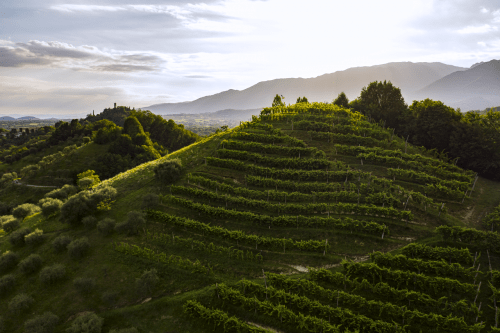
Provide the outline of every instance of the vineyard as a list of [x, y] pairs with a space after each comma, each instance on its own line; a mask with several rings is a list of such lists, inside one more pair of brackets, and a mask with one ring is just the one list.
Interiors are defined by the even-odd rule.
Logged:
[[[500, 195], [482, 191], [487, 187], [474, 172], [462, 169], [440, 153], [408, 144], [407, 139], [396, 136], [393, 129], [360, 114], [331, 104], [299, 104], [264, 108], [259, 117], [167, 156], [181, 160], [184, 170], [177, 181], [161, 185], [153, 171], [156, 162], [141, 165], [104, 183], [118, 188], [118, 199], [100, 210], [103, 216], [123, 220], [130, 209], [141, 209], [146, 222], [134, 233], [98, 238], [109, 261], [127, 268], [127, 272], [108, 284], [134, 283], [138, 271], [155, 268], [161, 281], [156, 291], [138, 300], [130, 291], [124, 310], [108, 307], [105, 312], [112, 323], [132, 322], [136, 312], [146, 317], [155, 312], [161, 319], [151, 317], [151, 327], [169, 331], [170, 326], [184, 332], [337, 332], [342, 333], [499, 332], [497, 300], [500, 296], [500, 223], [498, 203]], [[464, 216], [488, 195], [490, 202], [476, 225], [466, 223]], [[140, 198], [150, 193], [157, 194], [159, 202], [144, 208]]]

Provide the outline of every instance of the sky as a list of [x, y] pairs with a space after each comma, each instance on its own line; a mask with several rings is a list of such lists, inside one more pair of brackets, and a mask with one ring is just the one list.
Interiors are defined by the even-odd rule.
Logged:
[[82, 117], [94, 110], [97, 114], [114, 103], [138, 108], [160, 103], [172, 103], [188, 101], [230, 89], [242, 90], [262, 81], [280, 78], [300, 77], [307, 78], [355, 67], [403, 61], [422, 62], [437, 62], [466, 67], [478, 62], [500, 58], [500, 0], [349, 0], [310, 0], [306, 1], [284, 0], [211, 0], [207, 1], [109, 0], [92, 1], [76, 0], [1, 0], [0, 5], [0, 115], [73, 118]]

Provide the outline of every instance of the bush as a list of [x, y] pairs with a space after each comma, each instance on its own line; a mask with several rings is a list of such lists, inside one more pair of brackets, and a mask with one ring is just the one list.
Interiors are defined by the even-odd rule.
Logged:
[[127, 220], [116, 225], [115, 230], [120, 233], [127, 233], [127, 235], [133, 235], [138, 234], [139, 230], [139, 229], [145, 222], [143, 213], [136, 211], [130, 211], [127, 215]]
[[38, 270], [41, 266], [42, 264], [42, 260], [40, 255], [36, 254], [31, 254], [26, 258], [21, 261], [18, 265], [23, 274], [31, 274]]
[[24, 325], [26, 333], [53, 333], [57, 324], [59, 321], [59, 317], [50, 312], [46, 312], [43, 314], [35, 317], [31, 319], [26, 321]]
[[98, 222], [97, 227], [98, 231], [105, 236], [110, 235], [113, 231], [115, 227], [116, 221], [110, 218], [106, 218]]
[[79, 259], [81, 258], [88, 253], [90, 246], [89, 242], [87, 237], [81, 237], [83, 238], [76, 239], [71, 242], [68, 246], [68, 252], [69, 256], [73, 259]]
[[86, 144], [90, 143], [91, 139], [90, 141], [90, 137], [83, 137], [82, 140], [84, 144]]
[[24, 237], [25, 239], [25, 243], [31, 246], [35, 246], [41, 244], [45, 238], [44, 234], [43, 236], [43, 231], [39, 229], [34, 229], [36, 230], [29, 234], [28, 234]]
[[67, 250], [68, 245], [71, 243], [72, 239], [72, 238], [66, 235], [61, 235], [59, 236], [53, 240], [52, 245], [55, 251], [57, 252], [61, 252]]
[[10, 301], [8, 306], [10, 311], [16, 314], [20, 314], [22, 312], [27, 310], [34, 303], [34, 299], [30, 296], [26, 294], [22, 293], [17, 295]]
[[139, 331], [134, 327], [130, 328], [120, 329], [118, 330], [114, 329], [109, 331], [109, 333], [139, 333]]
[[82, 219], [82, 221], [83, 225], [88, 229], [92, 229], [96, 227], [97, 221], [97, 219], [93, 216], [88, 216]]
[[31, 233], [31, 229], [26, 227], [15, 231], [9, 236], [9, 240], [12, 245], [15, 246], [23, 246], [25, 243], [25, 236]]
[[178, 159], [170, 159], [172, 160], [167, 160], [163, 162], [156, 165], [154, 169], [155, 177], [161, 184], [167, 185], [171, 184], [180, 178], [183, 169], [181, 161]]
[[77, 193], [77, 189], [75, 186], [71, 185], [64, 185], [61, 189], [57, 189], [45, 194], [45, 198], [52, 198], [62, 200], [64, 200], [73, 195]]
[[147, 193], [143, 198], [141, 208], [145, 210], [151, 209], [155, 207], [159, 204], [159, 196], [153, 193]]
[[69, 198], [61, 207], [61, 216], [64, 221], [74, 225], [78, 225], [84, 217], [91, 215], [96, 211], [99, 203], [107, 200], [111, 200], [115, 197], [117, 192], [114, 188], [107, 186], [100, 186], [98, 189], [91, 193], [88, 191], [81, 192]]
[[65, 332], [72, 333], [101, 333], [103, 323], [104, 319], [98, 316], [94, 312], [90, 312], [86, 314], [75, 319], [70, 327]]
[[18, 255], [16, 253], [9, 251], [4, 252], [0, 257], [0, 273], [5, 273], [16, 265], [19, 259]]
[[62, 200], [51, 198], [44, 198], [39, 201], [39, 204], [42, 211], [42, 215], [49, 216], [58, 212], [59, 212], [63, 204]]
[[10, 274], [6, 275], [4, 275], [4, 276], [0, 278], [0, 296], [4, 296], [14, 288], [15, 280], [15, 279], [14, 275]]
[[40, 207], [34, 204], [27, 203], [25, 204], [20, 205], [13, 209], [12, 215], [16, 218], [23, 220], [26, 217], [40, 211]]
[[144, 271], [144, 272], [140, 278], [136, 279], [136, 289], [139, 295], [144, 296], [151, 296], [159, 280], [156, 269], [152, 269], [148, 271]]
[[14, 217], [15, 216], [10, 215], [6, 215], [1, 217], [0, 223], [4, 231], [8, 232], [13, 231], [19, 228], [20, 224], [19, 220]]
[[112, 306], [117, 300], [118, 296], [118, 293], [114, 291], [107, 291], [105, 292], [104, 292], [101, 298], [103, 302], [107, 304], [108, 306]]
[[66, 273], [65, 267], [63, 265], [59, 264], [55, 264], [51, 266], [47, 266], [42, 269], [39, 276], [40, 278], [40, 282], [45, 285], [52, 284], [53, 284], [61, 280], [65, 277]]
[[87, 294], [91, 292], [94, 288], [96, 283], [94, 278], [88, 278], [82, 277], [74, 280], [73, 283], [74, 287], [81, 293], [83, 294]]

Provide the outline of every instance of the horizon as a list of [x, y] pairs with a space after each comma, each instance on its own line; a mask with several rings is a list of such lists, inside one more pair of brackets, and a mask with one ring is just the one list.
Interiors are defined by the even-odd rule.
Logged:
[[285, 78], [311, 78], [356, 67], [366, 67], [398, 62], [437, 62], [467, 68], [476, 63], [489, 61], [499, 56], [500, 3], [490, 0], [482, 0], [474, 2], [428, 0], [401, 2], [390, 0], [377, 3], [366, 1], [343, 3], [314, 1], [305, 6], [291, 6], [283, 0], [256, 1], [214, 0], [187, 2], [177, 0], [121, 2], [113, 0], [98, 4], [88, 1], [73, 3], [50, 0], [42, 4], [29, 0], [21, 4], [12, 0], [6, 0], [0, 7], [0, 17], [3, 22], [0, 38], [0, 115], [29, 115], [40, 118], [80, 118], [95, 110], [101, 111], [115, 103], [143, 108], [155, 104], [185, 102], [230, 90], [243, 90], [259, 82]]

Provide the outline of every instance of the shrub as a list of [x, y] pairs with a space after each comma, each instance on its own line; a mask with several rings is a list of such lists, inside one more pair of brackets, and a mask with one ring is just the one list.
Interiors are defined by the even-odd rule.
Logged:
[[81, 293], [83, 294], [87, 294], [91, 292], [94, 288], [96, 283], [95, 284], [95, 279], [91, 278], [89, 278], [81, 277], [74, 280], [73, 283], [74, 287]]
[[133, 235], [138, 234], [139, 230], [139, 229], [145, 222], [143, 213], [136, 211], [130, 211], [127, 215], [127, 220], [116, 225], [115, 230], [120, 233], [127, 233], [127, 235]]
[[88, 229], [92, 229], [96, 227], [97, 221], [97, 219], [93, 216], [88, 216], [82, 219], [82, 221], [83, 225]]
[[75, 186], [71, 185], [64, 185], [61, 189], [57, 189], [45, 194], [45, 198], [52, 198], [62, 200], [64, 200], [73, 195], [77, 193], [77, 189]]
[[130, 328], [120, 329], [118, 330], [114, 329], [109, 331], [109, 333], [139, 333], [139, 331], [134, 327]]
[[10, 274], [6, 275], [4, 275], [4, 276], [0, 278], [0, 296], [4, 296], [14, 288], [15, 280], [15, 279], [14, 275]]
[[90, 141], [90, 137], [83, 137], [82, 139], [84, 144], [86, 144], [90, 143], [91, 139]]
[[9, 239], [10, 243], [14, 246], [23, 246], [25, 243], [25, 236], [31, 233], [31, 229], [26, 227], [15, 231], [10, 234]]
[[61, 207], [61, 216], [64, 221], [74, 225], [78, 225], [84, 217], [91, 215], [97, 210], [98, 204], [104, 201], [113, 199], [116, 195], [117, 191], [113, 188], [108, 186], [100, 186], [98, 189], [91, 193], [88, 191], [81, 192], [69, 198]]
[[178, 159], [170, 159], [172, 160], [167, 160], [156, 165], [154, 169], [155, 177], [159, 182], [165, 185], [171, 184], [181, 177], [182, 171], [182, 162]]
[[30, 296], [26, 294], [22, 293], [17, 295], [9, 302], [8, 307], [10, 311], [16, 314], [20, 314], [22, 312], [27, 310], [33, 304], [34, 300], [34, 299]]
[[141, 208], [146, 210], [151, 209], [155, 207], [159, 204], [159, 196], [153, 193], [147, 193], [143, 198]]
[[52, 245], [55, 251], [57, 252], [61, 252], [66, 250], [68, 246], [71, 242], [72, 241], [71, 237], [70, 237], [66, 235], [61, 235], [59, 236], [53, 240]]
[[9, 270], [14, 267], [17, 263], [19, 259], [17, 254], [13, 252], [9, 251], [4, 252], [0, 257], [0, 273], [3, 273]]
[[42, 215], [49, 216], [58, 212], [59, 212], [63, 203], [61, 200], [52, 198], [44, 198], [39, 201], [39, 204], [42, 211]]
[[23, 220], [26, 217], [40, 211], [40, 207], [34, 204], [26, 203], [27, 204], [22, 204], [13, 209], [12, 215], [16, 218]]
[[13, 231], [19, 228], [20, 224], [19, 220], [14, 217], [15, 216], [9, 215], [5, 215], [7, 216], [2, 216], [0, 222], [3, 229], [7, 232]]
[[52, 284], [56, 283], [56, 282], [61, 280], [65, 277], [66, 273], [65, 267], [63, 265], [59, 264], [55, 264], [51, 266], [47, 266], [42, 269], [39, 276], [40, 278], [40, 282], [45, 285]]
[[45, 238], [44, 234], [43, 236], [43, 231], [39, 229], [35, 229], [32, 233], [25, 235], [24, 240], [25, 238], [25, 243], [31, 246], [35, 246], [41, 244]]
[[83, 238], [76, 239], [71, 242], [68, 246], [68, 252], [69, 256], [73, 259], [79, 259], [81, 258], [88, 253], [90, 246], [89, 242], [87, 237], [81, 237]]
[[97, 227], [98, 231], [105, 236], [110, 235], [113, 231], [115, 227], [116, 221], [110, 218], [106, 218], [98, 222]]
[[136, 279], [136, 289], [138, 293], [142, 296], [151, 296], [159, 280], [156, 269], [152, 269], [148, 271], [144, 271], [144, 272], [140, 278]]
[[41, 266], [42, 264], [42, 260], [40, 255], [36, 254], [31, 254], [26, 258], [21, 261], [18, 265], [21, 271], [25, 274], [31, 274], [38, 270]]
[[104, 319], [98, 316], [94, 312], [90, 312], [86, 314], [75, 319], [70, 327], [65, 332], [72, 333], [101, 333], [103, 323]]
[[103, 302], [107, 304], [108, 306], [112, 306], [116, 301], [118, 297], [118, 293], [114, 291], [107, 291], [105, 292], [104, 292], [101, 298]]
[[53, 333], [57, 324], [59, 321], [59, 317], [50, 312], [46, 312], [43, 314], [35, 317], [31, 319], [26, 321], [24, 325], [26, 333]]

